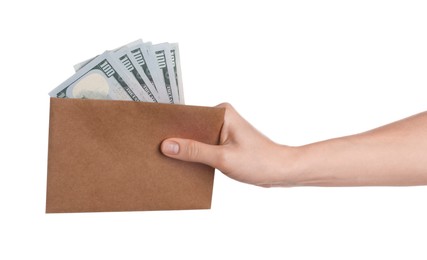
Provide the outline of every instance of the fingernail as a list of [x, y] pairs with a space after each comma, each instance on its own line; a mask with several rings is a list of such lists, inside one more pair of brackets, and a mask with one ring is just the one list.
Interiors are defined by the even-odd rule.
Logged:
[[171, 141], [164, 141], [162, 145], [162, 152], [166, 154], [175, 155], [179, 153], [179, 144], [175, 142]]

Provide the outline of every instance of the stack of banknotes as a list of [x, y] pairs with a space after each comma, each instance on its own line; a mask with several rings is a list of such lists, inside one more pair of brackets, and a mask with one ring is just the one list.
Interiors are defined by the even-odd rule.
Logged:
[[82, 62], [74, 66], [76, 73], [49, 93], [50, 97], [65, 98], [109, 99], [114, 100], [128, 100], [148, 102], [153, 102], [177, 104], [184, 104], [184, 97], [180, 61], [179, 49], [177, 43], [170, 43], [152, 44], [138, 40], [113, 50], [107, 51], [95, 57]]

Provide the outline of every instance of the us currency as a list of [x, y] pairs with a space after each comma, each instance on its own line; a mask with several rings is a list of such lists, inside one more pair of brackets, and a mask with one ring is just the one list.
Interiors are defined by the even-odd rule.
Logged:
[[143, 90], [144, 97], [146, 101], [153, 102], [159, 102], [159, 97], [158, 93], [154, 87], [151, 83], [143, 70], [138, 66], [136, 61], [132, 58], [131, 60], [132, 56], [129, 52], [127, 47], [123, 47], [116, 51], [112, 54], [117, 58], [129, 73], [131, 77], [133, 77], [139, 84]]
[[182, 77], [181, 67], [180, 63], [180, 59], [179, 48], [177, 43], [172, 43], [171, 45], [170, 43], [172, 61], [174, 70], [176, 83], [178, 92], [179, 101], [182, 105], [183, 104], [185, 103], [184, 98], [183, 88]]
[[130, 55], [131, 60], [136, 62], [141, 69], [142, 69], [157, 92], [159, 97], [159, 102], [164, 103], [168, 103], [169, 99], [166, 90], [166, 88], [161, 78], [155, 69], [155, 64], [153, 60], [149, 56], [149, 52], [147, 46], [152, 45], [149, 43], [142, 43], [128, 48], [129, 52], [133, 55]]
[[141, 91], [137, 89], [139, 84], [127, 76], [125, 71], [121, 70], [116, 61], [111, 56], [110, 52], [105, 52], [92, 60], [72, 76], [49, 93], [50, 97], [67, 98], [77, 98], [100, 99], [128, 100], [139, 101], [145, 101]]
[[164, 84], [169, 99], [169, 103], [173, 104], [175, 103], [179, 103], [178, 89], [176, 84], [175, 75], [172, 63], [171, 51], [168, 43], [161, 43], [163, 44], [158, 44], [150, 46], [149, 49], [150, 56], [155, 62], [154, 70], [161, 75], [160, 79]]
[[76, 74], [49, 93], [53, 97], [86, 98], [132, 100], [137, 101], [184, 104], [184, 97], [178, 44], [173, 44], [165, 43], [153, 45], [149, 42], [145, 42], [138, 40], [86, 60], [75, 65]]
[[[117, 52], [127, 48], [133, 54], [128, 56], [133, 64], [137, 64], [143, 69], [145, 74], [148, 78], [151, 83], [154, 87], [158, 95], [157, 101], [163, 103], [175, 103], [171, 99], [168, 93], [167, 88], [165, 84], [164, 76], [162, 70], [156, 69], [157, 67], [155, 58], [151, 57], [150, 48], [153, 45], [149, 42], [145, 43], [141, 40], [137, 40], [124, 46], [114, 49], [113, 52]], [[91, 58], [74, 65], [75, 72], [79, 70], [89, 63], [89, 62], [95, 58]]]

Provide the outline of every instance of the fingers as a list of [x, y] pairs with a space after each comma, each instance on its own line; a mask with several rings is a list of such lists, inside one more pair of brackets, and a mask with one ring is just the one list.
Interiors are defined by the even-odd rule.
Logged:
[[215, 168], [218, 168], [220, 155], [220, 147], [218, 146], [206, 144], [192, 140], [186, 139], [175, 138], [171, 138], [163, 141], [161, 145], [161, 149], [162, 153], [169, 157], [186, 161], [197, 162], [209, 165]]
[[[225, 157], [224, 153], [225, 149], [220, 145], [211, 145], [203, 143], [188, 139], [175, 138], [171, 138], [163, 141], [160, 148], [163, 154], [169, 157], [186, 161], [197, 162], [209, 165], [212, 167], [220, 169], [223, 168], [225, 161]], [[228, 137], [228, 129], [230, 122], [235, 120], [230, 120], [230, 113], [234, 115], [236, 113], [233, 107], [228, 103], [223, 103], [216, 106], [217, 107], [221, 107], [226, 109], [223, 128], [221, 132], [220, 141], [221, 144], [225, 144]]]

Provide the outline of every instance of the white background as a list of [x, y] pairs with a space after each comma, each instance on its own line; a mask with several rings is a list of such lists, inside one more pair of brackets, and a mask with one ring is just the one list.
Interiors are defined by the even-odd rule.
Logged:
[[212, 106], [225, 101], [231, 102], [243, 116], [262, 132], [278, 143], [299, 145], [367, 130], [427, 109], [427, 6], [424, 1], [230, 1], [123, 1], [3, 1], [0, 7], [1, 130], [0, 141], [0, 259], [233, 259], [407, 259], [427, 259], [427, 187], [315, 188], [286, 188], [264, 189], [236, 182], [216, 172], [212, 210], [151, 212], [67, 214], [44, 214], [45, 202], [49, 100], [47, 93], [73, 74], [72, 65], [104, 51], [117, 47], [139, 38], [156, 43], [167, 41], [180, 43], [184, 86], [187, 104]]

